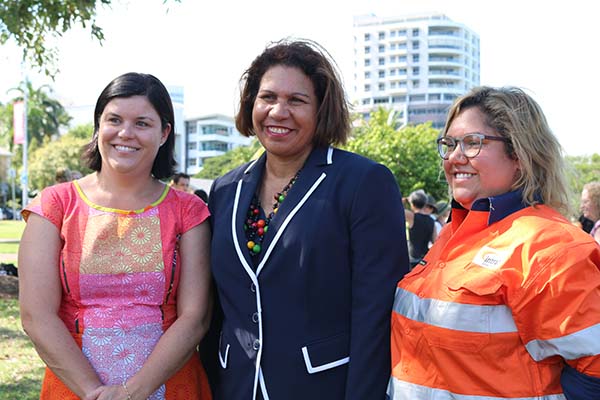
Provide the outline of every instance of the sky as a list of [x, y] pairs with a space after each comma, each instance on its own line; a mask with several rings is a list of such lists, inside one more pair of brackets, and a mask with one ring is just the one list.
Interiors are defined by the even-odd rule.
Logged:
[[[102, 46], [92, 39], [88, 29], [77, 28], [56, 39], [47, 38], [59, 51], [59, 73], [53, 82], [30, 69], [24, 69], [34, 85], [50, 84], [53, 94], [79, 120], [82, 112], [89, 113], [102, 89], [116, 76], [132, 71], [150, 73], [156, 76], [166, 85], [183, 86], [186, 118], [218, 113], [233, 116], [237, 107], [240, 75], [269, 42], [287, 37], [310, 38], [326, 48], [338, 64], [347, 89], [351, 89], [353, 70], [353, 16], [364, 14], [392, 17], [433, 12], [442, 13], [474, 30], [480, 35], [481, 55], [481, 84], [495, 86], [511, 85], [522, 87], [541, 105], [552, 128], [568, 155], [600, 154], [600, 133], [594, 116], [597, 109], [595, 102], [600, 92], [597, 63], [598, 33], [597, 14], [592, 1], [520, 0], [489, 1], [475, 0], [277, 0], [224, 0], [208, 2], [194, 0], [168, 1], [164, 5], [162, 0], [114, 0], [110, 7], [99, 6], [97, 22], [104, 30], [105, 40]], [[0, 46], [0, 101], [5, 102], [16, 96], [10, 89], [17, 86], [24, 76], [19, 50], [13, 43]]]

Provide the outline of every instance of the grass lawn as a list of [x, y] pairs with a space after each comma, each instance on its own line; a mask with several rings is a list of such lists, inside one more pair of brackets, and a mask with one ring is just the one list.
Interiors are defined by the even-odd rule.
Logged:
[[[25, 221], [20, 221], [2, 220], [0, 223], [0, 239], [14, 239], [19, 240], [25, 227]], [[14, 263], [16, 266], [17, 260], [17, 252], [18, 254], [19, 243], [0, 243], [0, 254], [14, 254], [14, 258], [7, 258], [3, 259], [3, 262]]]
[[18, 300], [14, 299], [0, 299], [0, 400], [31, 400], [38, 399], [44, 370], [44, 365], [29, 339], [22, 330], [20, 321]]
[[0, 220], [0, 239], [20, 239], [20, 238], [25, 227], [25, 221]]

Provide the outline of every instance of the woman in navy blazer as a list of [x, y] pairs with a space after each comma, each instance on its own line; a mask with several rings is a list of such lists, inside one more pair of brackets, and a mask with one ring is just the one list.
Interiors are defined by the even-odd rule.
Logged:
[[234, 170], [214, 182], [209, 199], [213, 226], [212, 266], [223, 323], [213, 327], [219, 332], [218, 354], [213, 354], [218, 370], [213, 386], [215, 398], [228, 400], [267, 399], [384, 399], [389, 370], [390, 315], [396, 283], [408, 269], [404, 214], [399, 189], [391, 172], [385, 167], [363, 157], [331, 147], [345, 142], [350, 130], [349, 112], [338, 74], [320, 46], [310, 41], [282, 41], [268, 46], [243, 75], [240, 107], [236, 120], [237, 129], [247, 136], [255, 135], [266, 150], [259, 159]]

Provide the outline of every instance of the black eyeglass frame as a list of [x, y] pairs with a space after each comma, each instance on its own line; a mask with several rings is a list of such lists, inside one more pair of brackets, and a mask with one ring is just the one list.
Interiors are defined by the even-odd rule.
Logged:
[[[483, 143], [484, 139], [490, 140], [501, 141], [505, 143], [510, 143], [510, 139], [500, 136], [490, 136], [477, 132], [465, 134], [462, 138], [456, 138], [448, 136], [444, 136], [440, 137], [436, 140], [438, 151], [438, 153], [443, 160], [448, 160], [450, 154], [456, 149], [456, 145], [458, 142], [461, 152], [461, 154], [468, 159], [474, 158], [478, 156], [481, 150]], [[475, 137], [479, 138], [479, 144], [478, 149], [476, 154], [471, 156], [467, 156], [465, 152], [464, 145], [464, 139], [468, 137]], [[442, 140], [448, 140], [452, 141], [452, 149], [444, 153], [442, 149]]]

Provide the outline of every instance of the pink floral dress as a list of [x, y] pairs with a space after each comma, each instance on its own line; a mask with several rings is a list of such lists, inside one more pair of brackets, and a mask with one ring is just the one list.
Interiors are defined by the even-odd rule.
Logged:
[[[63, 293], [59, 314], [65, 324], [104, 384], [120, 385], [140, 369], [162, 335], [176, 319], [176, 298], [180, 274], [178, 243], [181, 235], [204, 221], [210, 215], [206, 205], [195, 195], [172, 190], [167, 186], [158, 200], [141, 210], [127, 211], [107, 208], [91, 203], [75, 181], [46, 188], [26, 208], [22, 214], [26, 220], [30, 213], [38, 214], [53, 223], [59, 230], [63, 245], [57, 270], [61, 277]], [[210, 398], [205, 375], [197, 356], [193, 358], [172, 378], [152, 395], [149, 399]], [[47, 368], [41, 399], [70, 398], [72, 394]]]

